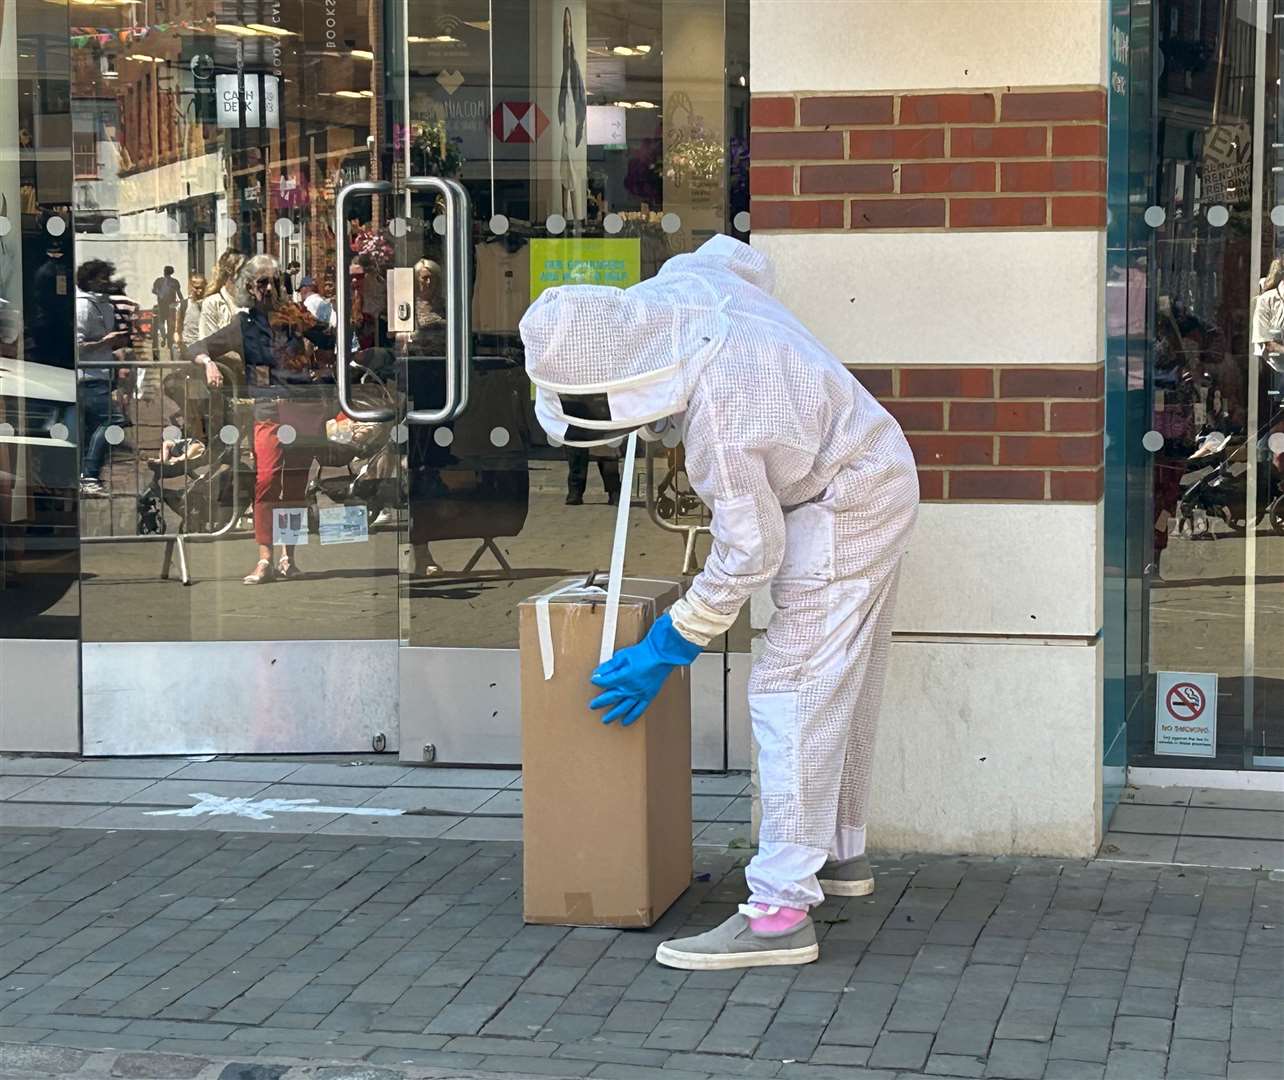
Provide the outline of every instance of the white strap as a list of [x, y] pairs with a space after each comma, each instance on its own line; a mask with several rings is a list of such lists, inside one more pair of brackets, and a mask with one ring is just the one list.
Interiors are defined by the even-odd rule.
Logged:
[[555, 668], [555, 660], [553, 648], [549, 610], [549, 603], [555, 597], [574, 592], [589, 592], [602, 593], [599, 586], [586, 586], [581, 582], [575, 581], [554, 589], [538, 597], [535, 601], [537, 626], [544, 680], [548, 681], [552, 678]]
[[614, 653], [621, 585], [623, 576], [637, 437], [636, 430], [629, 434], [620, 479], [621, 484], [611, 558], [606, 607], [600, 653], [600, 662], [606, 662]]

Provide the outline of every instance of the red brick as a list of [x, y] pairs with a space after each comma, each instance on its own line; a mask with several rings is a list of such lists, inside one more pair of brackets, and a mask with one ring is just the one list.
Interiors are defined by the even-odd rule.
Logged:
[[800, 100], [801, 125], [806, 126], [844, 126], [892, 123], [893, 119], [893, 100], [891, 96], [830, 96], [826, 97], [805, 97]]
[[944, 481], [945, 473], [941, 471], [936, 471], [918, 470], [919, 494], [920, 500], [940, 500], [944, 498]]
[[1033, 466], [1096, 466], [1102, 461], [1102, 439], [1098, 436], [1003, 436], [1000, 441], [999, 462], [1004, 465]]
[[905, 124], [949, 123], [985, 123], [995, 121], [995, 100], [992, 94], [941, 94], [905, 96], [901, 98], [899, 122]]
[[1103, 228], [1106, 224], [1106, 201], [1104, 196], [1062, 196], [1051, 199], [1052, 213], [1052, 225], [1060, 227], [1090, 227]]
[[899, 396], [903, 398], [927, 397], [936, 398], [992, 398], [994, 394], [994, 371], [989, 368], [914, 368], [901, 369]]
[[1105, 191], [1106, 171], [1104, 161], [1052, 161], [1036, 163], [1032, 162], [1006, 163], [1001, 166], [1002, 190], [1020, 192], [1053, 191], [1100, 192]]
[[850, 205], [850, 228], [857, 229], [898, 228], [926, 228], [943, 227], [946, 223], [946, 202], [942, 199], [917, 199], [896, 198], [876, 200], [853, 200]]
[[981, 435], [922, 435], [911, 433], [906, 436], [919, 466], [960, 465], [994, 465], [994, 438]]
[[799, 194], [891, 194], [894, 188], [891, 164], [848, 164], [835, 165], [801, 166], [799, 178]]
[[757, 166], [750, 169], [750, 192], [755, 195], [768, 195], [786, 196], [794, 194], [794, 169], [790, 166]]
[[841, 159], [845, 156], [844, 137], [842, 132], [754, 132], [751, 136], [751, 158], [756, 161], [787, 161]]
[[957, 127], [950, 130], [950, 156], [955, 157], [990, 157], [1001, 158], [1045, 155], [1047, 144], [1047, 129], [1043, 127], [977, 128]]
[[1060, 126], [1052, 128], [1052, 154], [1056, 157], [1105, 157], [1107, 152], [1107, 130], [1105, 126], [1096, 124]]
[[937, 158], [945, 156], [945, 136], [943, 128], [910, 129], [884, 129], [864, 131], [853, 131], [848, 134], [848, 156], [853, 159], [899, 160], [917, 158]]
[[1044, 472], [1001, 469], [997, 470], [957, 470], [949, 472], [949, 496], [951, 500], [977, 499], [1012, 500], [1043, 500], [1045, 488], [1045, 476]]
[[893, 371], [889, 368], [849, 368], [852, 374], [870, 394], [881, 400], [891, 397], [893, 392]]
[[1051, 498], [1056, 501], [1079, 502], [1096, 502], [1102, 497], [1104, 474], [1103, 469], [1090, 472], [1080, 471], [1050, 472], [1051, 490]]
[[1003, 121], [1057, 120], [1106, 120], [1105, 93], [1101, 90], [1084, 91], [1009, 93], [1003, 95], [1001, 104]]
[[975, 431], [1030, 432], [1044, 430], [1044, 405], [1036, 402], [1007, 403], [1001, 402], [960, 402], [951, 403], [949, 417], [949, 430], [958, 432]]
[[905, 431], [940, 431], [944, 429], [944, 406], [943, 402], [891, 400], [883, 404]]
[[795, 100], [791, 97], [753, 97], [750, 103], [750, 121], [752, 129], [767, 128], [793, 127], [796, 123], [797, 108]]
[[1047, 222], [1046, 198], [1018, 197], [995, 198], [958, 198], [950, 200], [950, 226], [954, 228], [986, 228], [1044, 226]]
[[1050, 430], [1065, 432], [1094, 432], [1102, 430], [1104, 426], [1104, 407], [1102, 401], [1090, 401], [1086, 402], [1056, 402], [1051, 405]]
[[1000, 398], [1092, 398], [1101, 396], [1103, 384], [1101, 367], [1091, 369], [1029, 368], [1010, 368], [1000, 372]]
[[842, 200], [765, 200], [754, 198], [751, 204], [751, 216], [755, 230], [830, 228], [841, 228], [844, 223], [844, 209]]
[[995, 183], [996, 165], [991, 162], [953, 162], [934, 164], [907, 164], [901, 167], [900, 189], [902, 193], [993, 192], [997, 189]]

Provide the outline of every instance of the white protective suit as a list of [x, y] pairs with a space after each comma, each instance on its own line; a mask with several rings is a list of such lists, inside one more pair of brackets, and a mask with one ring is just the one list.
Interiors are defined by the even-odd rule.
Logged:
[[844, 860], [863, 854], [871, 758], [889, 644], [898, 569], [915, 520], [919, 491], [913, 457], [898, 424], [772, 293], [773, 273], [766, 256], [731, 238], [718, 235], [695, 252], [670, 258], [656, 277], [627, 289], [573, 285], [549, 290], [529, 309], [520, 326], [539, 419], [552, 439], [582, 444], [612, 438], [656, 419], [686, 414], [682, 419], [688, 480], [712, 511], [712, 548], [703, 569], [669, 613], [679, 634], [702, 646], [729, 628], [752, 593], [770, 584], [776, 609], [750, 680], [749, 707], [758, 748], [762, 817], [759, 849], [746, 871], [753, 904], [805, 908], [823, 899], [815, 875], [829, 856]]

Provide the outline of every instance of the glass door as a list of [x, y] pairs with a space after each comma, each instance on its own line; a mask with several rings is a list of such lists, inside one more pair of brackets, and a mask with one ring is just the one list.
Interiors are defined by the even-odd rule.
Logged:
[[[534, 417], [518, 324], [529, 303], [548, 287], [579, 282], [626, 286], [654, 274], [666, 259], [747, 221], [730, 154], [748, 88], [727, 85], [728, 36], [748, 28], [728, 25], [723, 0], [394, 0], [388, 11], [386, 98], [392, 155], [385, 173], [393, 194], [354, 193], [368, 209], [350, 217], [347, 241], [362, 349], [391, 351], [399, 365], [409, 422], [404, 431], [405, 516], [401, 524], [401, 752], [406, 761], [519, 761], [516, 608], [521, 600], [562, 580], [608, 570], [618, 500], [629, 503], [628, 575], [675, 578], [690, 570], [688, 534], [705, 523], [703, 508], [685, 487], [680, 445], [655, 445], [650, 500], [642, 456], [632, 477], [622, 476], [622, 447], [580, 452], [549, 444]], [[696, 765], [725, 767], [728, 645], [720, 640], [696, 663]], [[449, 358], [458, 320], [467, 317], [459, 367]]]
[[[630, 505], [629, 574], [670, 578], [695, 568], [704, 509], [685, 486], [680, 446], [658, 446], [648, 501], [645, 463], [622, 478], [619, 449], [573, 454], [548, 444], [534, 420], [517, 321], [543, 288], [582, 280], [628, 286], [718, 231], [747, 230], [747, 3], [715, 0], [229, 0], [205, 7], [181, 0], [73, 6], [70, 115], [75, 171], [70, 212], [48, 218], [49, 256], [73, 262], [77, 406], [67, 423], [78, 454], [84, 752], [94, 754], [399, 751], [408, 761], [517, 762], [516, 604], [557, 580], [607, 570], [617, 499]], [[747, 671], [746, 634], [712, 647], [696, 666], [697, 765], [726, 764], [727, 688]]]

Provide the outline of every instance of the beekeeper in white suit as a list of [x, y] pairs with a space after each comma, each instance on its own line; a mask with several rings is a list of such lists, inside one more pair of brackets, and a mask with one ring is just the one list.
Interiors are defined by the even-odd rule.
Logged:
[[655, 278], [626, 289], [574, 285], [546, 291], [528, 310], [520, 326], [540, 422], [553, 440], [580, 446], [596, 445], [660, 421], [681, 425], [689, 483], [712, 510], [713, 548], [689, 590], [637, 645], [620, 651], [593, 674], [604, 722], [632, 723], [643, 713], [674, 666], [690, 663], [713, 638], [727, 631], [752, 593], [770, 584], [776, 609], [750, 680], [749, 705], [757, 746], [762, 812], [759, 850], [746, 869], [750, 901], [714, 931], [660, 945], [656, 959], [669, 966], [698, 970], [809, 962], [819, 955], [810, 910], [827, 893], [849, 896], [871, 893], [875, 884], [864, 851], [873, 742], [886, 665], [898, 571], [917, 513], [918, 489], [913, 456], [897, 423], [773, 294], [773, 269], [761, 252], [719, 235], [694, 252], [669, 259]]

